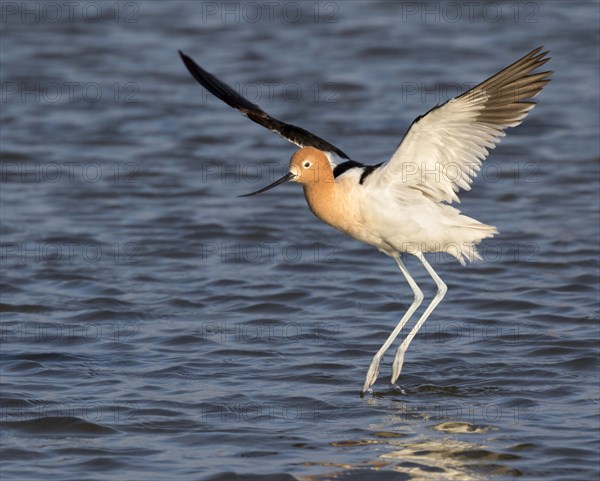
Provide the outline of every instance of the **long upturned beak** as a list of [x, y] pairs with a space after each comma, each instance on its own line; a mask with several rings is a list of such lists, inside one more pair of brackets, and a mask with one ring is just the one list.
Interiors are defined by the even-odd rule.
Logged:
[[238, 196], [239, 197], [245, 197], [260, 194], [273, 188], [285, 182], [292, 180], [296, 176], [294, 173], [290, 172], [284, 176], [271, 184], [257, 191], [250, 193]]

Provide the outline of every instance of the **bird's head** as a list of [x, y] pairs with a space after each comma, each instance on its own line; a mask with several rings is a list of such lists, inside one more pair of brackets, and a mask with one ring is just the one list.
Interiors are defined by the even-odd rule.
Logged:
[[304, 185], [311, 185], [333, 179], [332, 170], [328, 157], [324, 152], [312, 147], [304, 147], [295, 152], [292, 157], [290, 163], [290, 173], [294, 174], [292, 181], [298, 182]]
[[322, 182], [333, 182], [333, 171], [327, 155], [323, 152], [313, 147], [303, 147], [294, 153], [290, 161], [289, 171], [286, 175], [264, 188], [252, 193], [239, 196], [244, 197], [262, 193], [285, 182], [290, 181], [301, 183], [306, 187], [313, 186]]

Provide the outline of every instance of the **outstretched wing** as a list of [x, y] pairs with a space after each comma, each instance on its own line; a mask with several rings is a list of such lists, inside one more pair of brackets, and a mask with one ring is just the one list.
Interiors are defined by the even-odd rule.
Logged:
[[211, 93], [253, 121], [271, 130], [292, 143], [300, 147], [310, 146], [325, 152], [332, 152], [345, 159], [350, 158], [342, 151], [323, 139], [300, 127], [282, 122], [272, 117], [255, 104], [240, 95], [233, 89], [203, 69], [184, 53], [179, 51], [182, 60], [193, 77]]
[[487, 80], [461, 95], [415, 119], [396, 151], [388, 162], [372, 174], [371, 183], [387, 183], [399, 188], [412, 188], [437, 201], [460, 202], [456, 194], [461, 189], [469, 190], [473, 179], [479, 170], [481, 163], [505, 134], [506, 128], [518, 126], [535, 104], [532, 100], [550, 80], [551, 71], [531, 74], [550, 59], [545, 57], [548, 52], [537, 53], [543, 48], [539, 47]]

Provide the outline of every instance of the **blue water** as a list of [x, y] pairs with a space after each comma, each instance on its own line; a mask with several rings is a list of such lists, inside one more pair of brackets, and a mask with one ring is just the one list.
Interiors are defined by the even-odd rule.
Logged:
[[[80, 2], [69, 7], [57, 2], [2, 2], [1, 39], [1, 370], [2, 480], [35, 480], [480, 480], [484, 479], [593, 480], [599, 476], [599, 61], [598, 2], [216, 2]], [[320, 223], [308, 210], [298, 185], [284, 185], [261, 197], [236, 198], [281, 177], [295, 148], [236, 113], [194, 82], [176, 54], [180, 48], [275, 116], [315, 132], [360, 161], [372, 164], [387, 160], [415, 116], [474, 85], [542, 43], [551, 52], [553, 79], [539, 97], [539, 104], [520, 127], [513, 129], [487, 160], [471, 191], [461, 195], [461, 209], [469, 216], [498, 227], [500, 235], [480, 246], [484, 260], [464, 268], [442, 254], [429, 257], [450, 291], [410, 346], [398, 390], [389, 388], [393, 350], [384, 359], [373, 397], [358, 395], [372, 357], [413, 298], [392, 260]], [[429, 300], [436, 288], [416, 260], [406, 261]]]

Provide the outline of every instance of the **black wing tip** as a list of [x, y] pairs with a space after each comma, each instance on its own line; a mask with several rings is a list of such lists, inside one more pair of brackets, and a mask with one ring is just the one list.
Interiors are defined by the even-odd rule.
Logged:
[[197, 73], [200, 69], [199, 67], [193, 59], [184, 53], [180, 50], [178, 50], [178, 52], [183, 62], [190, 73], [197, 79]]
[[197, 64], [187, 55], [180, 50], [178, 50], [178, 52], [184, 64], [190, 73], [196, 78], [196, 75], [194, 71], [195, 69], [197, 72]]
[[[193, 59], [178, 49], [178, 53], [187, 69], [194, 79], [215, 96], [253, 121], [275, 132], [282, 137], [300, 147], [305, 146], [313, 146], [318, 149], [327, 152], [332, 152], [344, 159], [349, 159], [348, 155], [336, 147], [306, 130], [280, 121], [271, 117], [258, 106], [239, 94], [198, 65]], [[291, 129], [289, 133], [284, 130]]]
[[211, 75], [201, 67], [189, 56], [184, 53], [180, 50], [178, 50], [180, 56], [187, 69], [198, 82], [206, 86], [205, 84], [207, 81], [206, 77]]
[[181, 50], [179, 49], [177, 50], [182, 60], [185, 62], [188, 60], [190, 60], [192, 59]]

